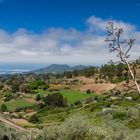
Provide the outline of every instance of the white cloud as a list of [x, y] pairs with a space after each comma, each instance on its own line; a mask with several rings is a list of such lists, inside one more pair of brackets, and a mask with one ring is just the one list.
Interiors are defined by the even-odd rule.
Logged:
[[134, 32], [136, 30], [135, 26], [129, 23], [126, 23], [122, 21], [120, 21], [109, 19], [103, 19], [98, 17], [92, 16], [88, 18], [87, 23], [89, 25], [89, 29], [90, 31], [94, 31], [98, 32], [96, 31], [100, 32], [105, 31], [105, 28], [109, 20], [110, 22], [110, 20], [113, 21], [114, 25], [118, 28], [120, 28], [120, 27], [124, 29], [125, 33], [125, 35], [129, 35], [127, 34]]
[[[107, 63], [111, 59], [116, 59], [114, 55], [109, 53], [107, 46], [104, 41], [105, 39], [104, 33], [105, 31], [105, 26], [107, 25], [108, 19], [103, 19], [93, 16], [92, 16], [87, 19], [87, 23], [88, 27], [86, 31], [80, 31], [73, 28], [68, 29], [58, 28], [51, 28], [39, 34], [28, 31], [25, 29], [20, 29], [13, 33], [9, 33], [1, 29], [0, 32], [0, 62], [15, 62], [46, 63], [50, 64], [51, 63], [60, 63], [77, 64], [75, 63], [84, 64], [100, 64]], [[136, 30], [135, 26], [125, 22], [113, 20], [117, 27], [123, 27], [126, 32], [124, 34], [126, 38], [133, 36], [137, 38], [136, 47], [132, 51], [132, 58], [138, 57], [140, 48], [139, 44], [140, 36], [140, 32]]]

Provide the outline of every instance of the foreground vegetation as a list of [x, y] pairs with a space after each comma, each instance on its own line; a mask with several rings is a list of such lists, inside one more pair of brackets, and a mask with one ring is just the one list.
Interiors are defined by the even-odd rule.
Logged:
[[[91, 67], [86, 69], [77, 71], [69, 72], [65, 72], [62, 74], [38, 74], [28, 73], [30, 74], [5, 75], [0, 77], [0, 111], [2, 115], [6, 119], [10, 120], [15, 124], [25, 128], [26, 131], [21, 131], [15, 128], [3, 123], [0, 124], [0, 139], [7, 138], [11, 140], [59, 140], [134, 140], [132, 139], [139, 140], [140, 138], [139, 134], [140, 130], [140, 97], [134, 88], [129, 87], [129, 83], [131, 80], [126, 66], [122, 64], [116, 65], [110, 64], [112, 65], [105, 65], [100, 68]], [[91, 85], [100, 85], [113, 83], [117, 85], [121, 84], [120, 88], [113, 87], [112, 89], [98, 93], [97, 93], [89, 88], [83, 91], [81, 87], [89, 84], [92, 81]], [[78, 80], [84, 77], [89, 82]], [[124, 86], [124, 82], [127, 87], [127, 90]], [[137, 79], [138, 83], [140, 79]], [[123, 86], [124, 90], [121, 90]]]
[[[65, 117], [65, 120], [61, 120], [61, 122], [57, 124], [58, 123], [53, 123], [45, 127], [39, 128], [43, 130], [35, 134], [33, 130], [32, 132], [32, 139], [37, 140], [70, 140], [119, 140], [133, 140], [131, 139], [139, 140], [140, 138], [139, 134], [140, 132], [140, 104], [137, 102], [123, 101], [125, 102], [117, 101], [110, 102], [106, 102], [100, 101], [102, 102], [94, 103], [88, 105], [84, 108], [80, 108], [69, 112], [61, 112], [61, 116]], [[20, 134], [20, 138], [28, 140], [29, 138], [30, 140], [30, 133], [25, 132], [13, 131], [14, 130], [1, 125], [0, 134], [1, 138], [5, 135], [9, 137], [11, 139], [18, 140]], [[60, 112], [58, 113], [57, 111], [56, 116], [60, 114]]]

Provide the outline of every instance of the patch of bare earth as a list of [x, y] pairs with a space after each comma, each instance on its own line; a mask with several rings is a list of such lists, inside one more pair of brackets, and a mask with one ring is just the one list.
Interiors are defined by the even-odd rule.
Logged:
[[27, 100], [25, 101], [35, 104], [39, 103], [35, 100], [36, 99], [31, 98], [24, 98], [24, 100]]
[[6, 119], [2, 116], [1, 115], [0, 113], [0, 123], [4, 123], [4, 124], [12, 127], [18, 129], [22, 131], [29, 131], [27, 129], [23, 128], [18, 125], [13, 121], [10, 119], [11, 120]]
[[108, 91], [116, 87], [116, 84], [107, 83], [104, 83], [100, 84], [88, 84], [84, 85], [79, 89], [82, 91], [87, 91], [89, 89], [93, 92], [99, 93], [103, 92]]
[[128, 84], [124, 81], [116, 85], [116, 89], [120, 91], [135, 91], [136, 89], [136, 87], [133, 80], [130, 80]]
[[95, 83], [95, 79], [93, 78], [89, 78], [82, 76], [76, 78], [80, 81], [81, 81], [86, 84], [90, 84]]
[[12, 118], [11, 121], [16, 124], [20, 126], [22, 126], [30, 124], [27, 120], [24, 119]]

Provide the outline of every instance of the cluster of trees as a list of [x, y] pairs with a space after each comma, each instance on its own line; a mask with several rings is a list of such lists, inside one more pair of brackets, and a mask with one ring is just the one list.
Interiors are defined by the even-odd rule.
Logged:
[[32, 93], [33, 90], [40, 89], [45, 90], [49, 88], [49, 86], [47, 78], [49, 79], [47, 75], [46, 77], [45, 73], [44, 76], [42, 75], [28, 74], [30, 75], [18, 75], [2, 76], [0, 78], [0, 82], [1, 80], [0, 86], [0, 90], [3, 90], [5, 92], [9, 91], [13, 93], [21, 92], [26, 93]]
[[46, 96], [40, 95], [42, 94], [37, 94], [36, 96], [36, 100], [39, 101], [43, 101], [44, 105], [56, 107], [65, 107], [67, 105], [67, 101], [63, 96], [62, 94], [58, 92], [53, 92], [55, 93], [51, 93]]
[[128, 80], [130, 78], [130, 74], [129, 73], [128, 68], [125, 64], [121, 63], [117, 64], [107, 64], [103, 65], [99, 68], [100, 67], [91, 67], [81, 70], [75, 70], [71, 72], [65, 72], [60, 76], [70, 78], [77, 76], [94, 77], [96, 77], [96, 79], [101, 79], [114, 83], [120, 82], [126, 80]]
[[100, 68], [97, 67], [90, 67], [80, 70], [68, 71], [63, 73], [62, 76], [63, 77], [72, 78], [73, 77], [80, 76], [84, 76], [89, 77], [93, 76], [98, 73], [98, 69]]
[[36, 94], [38, 89], [45, 90], [49, 89], [49, 82], [47, 81], [48, 75], [47, 77], [44, 73], [44, 76], [42, 75], [28, 74], [30, 75], [24, 75], [20, 74], [22, 75], [13, 75], [5, 76], [5, 75], [0, 77], [0, 98], [1, 98], [6, 102], [11, 100], [12, 99], [17, 99], [21, 95], [20, 93], [32, 94]]
[[[56, 82], [61, 83], [66, 78], [70, 78], [78, 76], [94, 77], [95, 78], [95, 82], [107, 81], [108, 82], [117, 83], [125, 80], [126, 81], [128, 82], [131, 77], [130, 74], [129, 70], [126, 64], [121, 63], [117, 64], [107, 64], [103, 65], [99, 68], [100, 67], [89, 67], [82, 70], [77, 70], [61, 73], [63, 74], [32, 74], [34, 73], [26, 74], [21, 74], [5, 76], [0, 76], [0, 90], [2, 90], [7, 93], [3, 96], [7, 97], [4, 99], [8, 100], [12, 97], [10, 93], [8, 92], [15, 93], [21, 92], [24, 93], [36, 93], [34, 92], [38, 89], [46, 90], [49, 88], [49, 84], [55, 84]], [[133, 69], [134, 77], [136, 74], [136, 68], [139, 64], [139, 63], [138, 59], [136, 62], [131, 63], [132, 71]]]
[[[99, 78], [100, 79], [113, 83], [118, 83], [122, 81], [129, 81], [129, 79], [131, 79], [130, 71], [129, 70], [127, 65], [122, 63], [115, 64], [111, 63], [112, 64], [107, 64], [103, 65], [100, 67], [91, 67], [81, 70], [75, 70], [71, 72], [65, 72], [60, 76], [58, 77], [64, 77], [71, 78], [77, 76], [94, 77], [96, 78], [96, 82]], [[134, 74], [135, 77], [136, 73], [136, 69], [139, 64], [139, 60], [135, 60], [137, 61], [132, 62], [130, 66], [132, 67], [132, 70]]]
[[106, 78], [113, 83], [122, 82], [120, 81], [128, 80], [130, 78], [128, 69], [126, 65], [121, 63], [117, 65], [112, 64], [108, 65], [107, 64], [103, 66], [101, 66], [100, 71], [100, 77], [105, 78]]

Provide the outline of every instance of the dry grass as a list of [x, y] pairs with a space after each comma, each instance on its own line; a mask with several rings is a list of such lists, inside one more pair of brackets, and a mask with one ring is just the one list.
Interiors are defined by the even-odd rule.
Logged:
[[19, 126], [22, 126], [23, 127], [27, 125], [28, 125], [32, 124], [30, 123], [26, 120], [24, 119], [12, 118], [11, 121], [15, 124]]
[[66, 85], [58, 84], [57, 85], [51, 84], [50, 87], [50, 89], [56, 89], [61, 90], [69, 88], [71, 88], [71, 86], [70, 85]]
[[82, 82], [86, 84], [91, 84], [95, 83], [95, 79], [93, 78], [89, 78], [82, 76], [75, 78]]
[[82, 91], [87, 91], [89, 89], [94, 92], [98, 93], [108, 91], [116, 87], [116, 84], [106, 83], [102, 83], [104, 84], [88, 84], [84, 85], [79, 89]]

